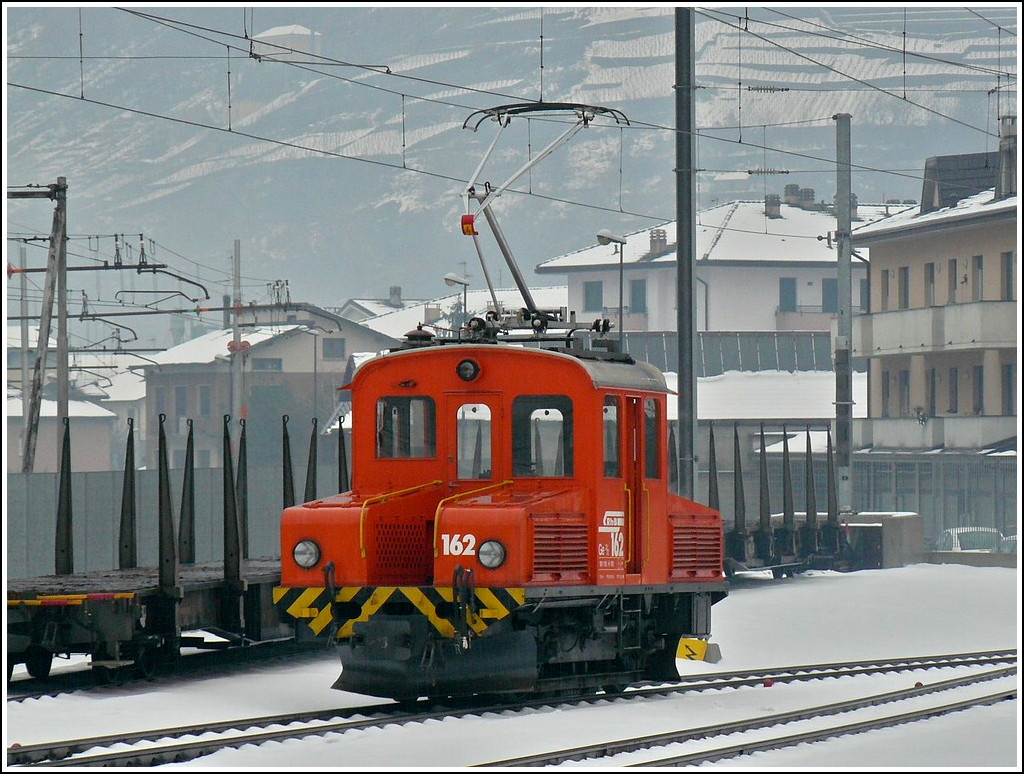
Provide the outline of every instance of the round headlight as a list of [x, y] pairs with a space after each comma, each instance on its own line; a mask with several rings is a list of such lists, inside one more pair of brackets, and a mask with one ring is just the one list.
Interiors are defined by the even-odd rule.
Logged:
[[501, 566], [506, 558], [506, 551], [503, 545], [497, 540], [486, 540], [480, 546], [477, 553], [478, 559], [483, 566], [488, 569], [495, 569]]
[[458, 363], [456, 371], [460, 379], [467, 382], [472, 381], [477, 378], [480, 372], [480, 366], [474, 360], [466, 358]]
[[313, 540], [305, 539], [300, 541], [294, 546], [292, 554], [295, 562], [298, 566], [308, 570], [313, 567], [320, 561], [320, 548]]

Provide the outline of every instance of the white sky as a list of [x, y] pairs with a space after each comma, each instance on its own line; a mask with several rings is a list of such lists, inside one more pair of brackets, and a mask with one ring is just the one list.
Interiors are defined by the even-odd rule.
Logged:
[[[719, 664], [680, 661], [681, 674], [1020, 647], [1020, 575], [1017, 569], [924, 564], [894, 569], [840, 573], [812, 571], [776, 582], [761, 574], [739, 583], [712, 611], [712, 640], [722, 648]], [[835, 701], [858, 689], [855, 678], [687, 694], [640, 701], [603, 702], [580, 710], [564, 706], [511, 715], [472, 718], [315, 737], [306, 740], [250, 746], [159, 768], [251, 770], [255, 768], [451, 769], [598, 740], [691, 727]], [[5, 707], [4, 744], [41, 742], [53, 737], [84, 736], [301, 710], [370, 704], [380, 701], [332, 690], [340, 668], [335, 656], [329, 652], [301, 670], [281, 664], [256, 664], [246, 676], [200, 678], [175, 685], [154, 683], [151, 688], [127, 687], [27, 701]], [[714, 763], [716, 769], [806, 768], [816, 771], [829, 768], [1000, 768], [1021, 771], [1020, 709], [1018, 700], [898, 727]], [[573, 764], [572, 768], [620, 768], [635, 761], [668, 756], [670, 747], [647, 753]], [[908, 680], [941, 681], [952, 676], [948, 670], [895, 675], [869, 694], [905, 687]], [[979, 691], [988, 693], [1006, 682], [986, 682]]]

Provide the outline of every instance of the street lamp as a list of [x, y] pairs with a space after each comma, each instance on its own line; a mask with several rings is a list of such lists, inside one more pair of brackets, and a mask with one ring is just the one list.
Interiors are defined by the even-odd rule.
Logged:
[[467, 300], [468, 280], [450, 272], [444, 276], [444, 282], [449, 286], [461, 285], [463, 289], [462, 320], [460, 326], [459, 337], [461, 340], [461, 329], [465, 326], [468, 319]]
[[596, 234], [599, 244], [604, 245], [614, 243], [620, 246], [617, 250], [619, 255], [619, 292], [618, 319], [620, 350], [622, 349], [623, 333], [623, 256], [626, 239], [613, 233], [607, 229], [602, 229]]
[[314, 419], [318, 419], [318, 354], [317, 347], [320, 334], [320, 329], [308, 326], [303, 326], [301, 329], [303, 333], [310, 334], [313, 338], [313, 397]]

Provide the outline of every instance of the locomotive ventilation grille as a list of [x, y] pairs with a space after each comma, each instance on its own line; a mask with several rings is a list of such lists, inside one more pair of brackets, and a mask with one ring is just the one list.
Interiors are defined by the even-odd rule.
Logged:
[[673, 525], [672, 540], [672, 577], [685, 577], [694, 575], [700, 572], [716, 572], [720, 570], [722, 559], [721, 530], [716, 526], [677, 525]]
[[567, 573], [574, 574], [586, 572], [588, 559], [587, 528], [585, 524], [558, 524], [550, 525], [536, 524], [534, 528], [534, 576], [563, 576]]
[[425, 574], [425, 564], [429, 558], [425, 529], [422, 523], [404, 522], [378, 522], [375, 531], [377, 554], [377, 568], [383, 579], [389, 579], [394, 583], [411, 583], [420, 581], [420, 576]]

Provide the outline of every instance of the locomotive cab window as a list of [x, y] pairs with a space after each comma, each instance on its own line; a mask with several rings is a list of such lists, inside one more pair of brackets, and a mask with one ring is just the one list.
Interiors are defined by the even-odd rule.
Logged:
[[376, 457], [382, 459], [422, 458], [435, 456], [435, 403], [430, 397], [388, 396], [379, 399], [377, 403], [376, 428]]
[[619, 454], [620, 423], [619, 418], [619, 399], [614, 396], [605, 396], [602, 409], [604, 477], [620, 477]]
[[573, 439], [572, 402], [567, 396], [557, 395], [517, 396], [512, 403], [512, 417], [513, 475], [526, 477], [573, 476]]
[[462, 479], [487, 479], [491, 477], [491, 409], [485, 404], [472, 403], [459, 406], [456, 413], [457, 478]]
[[648, 397], [644, 402], [644, 474], [646, 478], [651, 479], [661, 478], [661, 445], [660, 440], [664, 434], [660, 420], [658, 406], [655, 400]]

